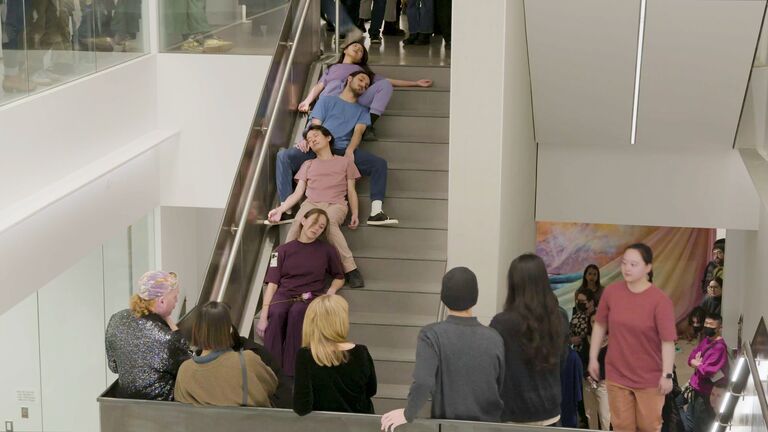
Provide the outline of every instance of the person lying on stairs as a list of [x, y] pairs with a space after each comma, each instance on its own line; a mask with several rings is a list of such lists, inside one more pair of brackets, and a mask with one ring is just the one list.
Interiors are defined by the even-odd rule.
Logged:
[[[370, 77], [362, 71], [352, 72], [347, 78], [344, 90], [339, 96], [324, 96], [319, 99], [310, 116], [311, 125], [323, 125], [335, 137], [330, 150], [332, 154], [346, 157], [353, 161], [360, 173], [371, 178], [371, 209], [370, 216], [367, 220], [367, 225], [386, 225], [399, 223], [396, 219], [391, 219], [383, 212], [383, 203], [386, 187], [388, 169], [386, 160], [359, 148], [365, 129], [371, 123], [368, 109], [357, 103], [360, 96], [366, 91], [370, 84]], [[280, 202], [285, 204], [293, 188], [292, 176], [304, 162], [315, 158], [316, 154], [304, 139], [291, 148], [280, 150], [277, 155], [276, 170], [277, 187]], [[286, 222], [292, 219], [290, 212], [291, 206], [283, 207], [282, 220], [272, 222]]]
[[361, 176], [352, 158], [334, 155], [331, 150], [336, 139], [327, 128], [321, 125], [311, 125], [303, 135], [309, 146], [317, 157], [304, 162], [295, 177], [298, 182], [296, 190], [284, 200], [282, 204], [268, 213], [268, 220], [274, 223], [280, 221], [282, 214], [295, 205], [306, 195], [306, 199], [302, 204], [287, 236], [286, 243], [298, 238], [304, 216], [312, 209], [317, 208], [323, 209], [328, 215], [328, 241], [339, 251], [346, 280], [351, 288], [362, 288], [364, 284], [363, 278], [357, 267], [349, 247], [340, 229], [346, 218], [348, 210], [347, 204], [351, 213], [349, 228], [354, 230], [359, 226], [358, 199], [354, 182]]

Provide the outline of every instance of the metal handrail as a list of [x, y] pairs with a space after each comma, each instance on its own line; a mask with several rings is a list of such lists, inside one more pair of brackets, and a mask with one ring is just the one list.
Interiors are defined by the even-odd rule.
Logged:
[[763, 386], [755, 358], [752, 349], [751, 344], [745, 343], [744, 346], [744, 352], [749, 371], [752, 378], [755, 389], [760, 406], [763, 418], [768, 423], [768, 402], [766, 399], [765, 389]]
[[290, 46], [290, 50], [286, 65], [285, 70], [281, 79], [276, 100], [277, 101], [270, 114], [270, 120], [267, 127], [263, 145], [257, 162], [257, 166], [249, 188], [246, 203], [239, 220], [223, 276], [220, 288], [217, 297], [217, 301], [223, 301], [239, 248], [248, 216], [255, 194], [258, 180], [265, 164], [269, 146], [271, 139], [277, 110], [280, 108], [279, 101], [281, 101], [285, 91], [295, 55], [297, 44], [303, 30], [308, 10], [309, 10], [310, 1], [306, 1], [303, 8], [298, 26], [293, 41], [284, 43]]

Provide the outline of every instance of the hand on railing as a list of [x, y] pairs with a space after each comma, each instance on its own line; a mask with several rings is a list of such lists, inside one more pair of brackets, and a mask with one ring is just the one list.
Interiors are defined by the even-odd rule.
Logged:
[[406, 421], [404, 414], [404, 409], [397, 409], [387, 413], [382, 416], [381, 421], [381, 431], [386, 432], [393, 432], [395, 428], [408, 422]]
[[271, 210], [268, 214], [268, 221], [273, 222], [271, 223], [276, 223], [280, 222], [283, 212], [279, 207], [276, 208]]
[[309, 112], [310, 108], [310, 102], [306, 100], [303, 101], [298, 104], [298, 111], [304, 113], [305, 113]]

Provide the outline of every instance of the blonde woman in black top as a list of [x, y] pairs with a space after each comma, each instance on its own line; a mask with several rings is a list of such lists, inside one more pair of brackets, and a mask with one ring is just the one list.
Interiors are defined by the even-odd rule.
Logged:
[[313, 411], [327, 411], [374, 414], [373, 405], [371, 399], [377, 392], [376, 376], [373, 361], [365, 345], [356, 345], [348, 340], [349, 326], [348, 304], [342, 297], [335, 295], [322, 295], [314, 300], [307, 309], [303, 325], [303, 342], [296, 359], [293, 410], [300, 415], [305, 415]]

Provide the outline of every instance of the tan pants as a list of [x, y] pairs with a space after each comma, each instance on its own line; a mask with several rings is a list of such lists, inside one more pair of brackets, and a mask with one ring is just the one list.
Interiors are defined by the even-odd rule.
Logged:
[[[587, 380], [584, 384], [585, 407], [587, 415], [590, 419], [590, 428], [596, 430], [598, 429], [606, 431], [610, 430], [610, 425], [611, 419], [608, 395], [605, 380], [598, 383], [596, 388], [593, 388]], [[600, 426], [598, 428], [598, 417]]]
[[665, 396], [659, 393], [657, 388], [633, 389], [608, 381], [607, 386], [612, 425], [615, 431], [624, 432], [656, 432], [660, 431], [662, 423], [662, 410], [665, 400]]
[[327, 237], [330, 244], [336, 247], [339, 253], [344, 271], [346, 273], [357, 268], [351, 251], [339, 227], [344, 223], [348, 211], [345, 205], [329, 203], [313, 203], [306, 199], [302, 204], [291, 227], [287, 236], [286, 242], [297, 239], [302, 227], [301, 222], [305, 213], [314, 208], [319, 208], [325, 210], [330, 219], [327, 229]]

